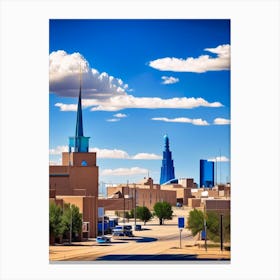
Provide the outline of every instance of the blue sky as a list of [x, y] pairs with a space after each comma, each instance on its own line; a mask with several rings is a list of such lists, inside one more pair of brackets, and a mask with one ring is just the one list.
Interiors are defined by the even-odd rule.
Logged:
[[177, 178], [193, 178], [199, 184], [199, 159], [218, 159], [217, 168], [218, 182], [230, 181], [230, 20], [50, 20], [50, 44], [49, 48], [50, 64], [50, 94], [49, 98], [50, 142], [50, 163], [59, 164], [61, 160], [61, 152], [67, 149], [68, 137], [74, 135], [75, 127], [80, 65], [83, 73], [82, 82], [84, 135], [90, 137], [90, 149], [97, 152], [97, 162], [99, 169], [100, 181], [107, 183], [137, 182], [149, 174], [155, 182], [159, 183], [162, 152], [164, 147], [163, 136], [168, 133]]

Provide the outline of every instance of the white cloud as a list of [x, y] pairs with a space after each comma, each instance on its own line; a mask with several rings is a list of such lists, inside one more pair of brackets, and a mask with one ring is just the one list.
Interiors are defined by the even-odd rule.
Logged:
[[68, 150], [68, 146], [64, 145], [65, 146], [58, 146], [55, 148], [50, 149], [49, 152], [50, 155], [61, 155], [62, 152], [67, 152]]
[[230, 120], [229, 119], [219, 118], [215, 118], [213, 123], [216, 125], [226, 125], [230, 124]]
[[123, 96], [117, 96], [111, 97], [106, 100], [88, 100], [88, 104], [94, 107], [90, 109], [93, 111], [116, 111], [121, 110], [127, 108], [133, 108], [156, 109], [165, 108], [184, 109], [188, 109], [200, 107], [200, 106], [205, 107], [219, 107], [224, 106], [219, 102], [214, 102], [210, 103], [202, 98], [186, 98], [188, 97], [179, 98], [163, 99], [155, 97], [151, 98], [147, 97], [143, 97], [141, 98], [130, 95]]
[[55, 107], [59, 107], [60, 109], [60, 111], [77, 111], [77, 104], [67, 104], [61, 103], [57, 103], [56, 102]]
[[129, 159], [129, 156], [127, 152], [122, 150], [114, 149], [105, 149], [93, 148], [89, 148], [90, 152], [96, 152], [97, 156], [97, 158], [106, 158], [123, 159]]
[[108, 119], [105, 121], [110, 122], [117, 122], [121, 120], [122, 118], [126, 118], [128, 116], [126, 114], [118, 113], [113, 115], [115, 118]]
[[[126, 151], [117, 149], [102, 149], [95, 147], [89, 149], [89, 152], [96, 152], [97, 156], [97, 158], [101, 158], [122, 159], [128, 159], [132, 160], [136, 159], [149, 160], [154, 160], [161, 159], [162, 157], [158, 155], [151, 153], [139, 153], [133, 156], [130, 156]], [[68, 150], [68, 146], [64, 145], [66, 146], [58, 146], [49, 150], [49, 154], [52, 155], [61, 155], [62, 152], [67, 152]]]
[[137, 167], [133, 167], [131, 168], [125, 168], [109, 169], [105, 169], [101, 171], [101, 175], [106, 176], [106, 175], [117, 176], [125, 176], [141, 174], [147, 174], [149, 170]]
[[162, 76], [161, 79], [163, 80], [162, 84], [173, 84], [179, 82], [179, 79], [171, 76], [170, 77], [164, 76]]
[[[190, 109], [200, 107], [222, 107], [223, 105], [219, 102], [214, 102], [210, 103], [202, 98], [186, 98], [188, 97], [179, 98], [163, 99], [156, 97], [151, 98], [149, 97], [143, 97], [141, 98], [130, 95], [124, 95], [120, 96], [116, 96], [101, 100], [93, 99], [88, 99], [83, 101], [83, 106], [88, 107], [92, 107], [90, 111], [118, 111], [127, 108], [133, 108], [156, 109], [166, 108], [181, 109]], [[60, 103], [57, 106], [65, 108], [74, 106], [74, 104], [64, 104]]]
[[[90, 68], [89, 64], [82, 55], [78, 53], [68, 54], [64, 51], [60, 51], [52, 52], [49, 57], [49, 91], [63, 97], [77, 97], [79, 86], [79, 73], [81, 64], [82, 78], [82, 89], [83, 99], [82, 103], [83, 107], [92, 107], [91, 111], [118, 111], [127, 108], [135, 108], [156, 109], [163, 108], [186, 109], [196, 108], [201, 106], [206, 107], [219, 107], [224, 106], [219, 102], [214, 102], [210, 103], [202, 98], [187, 97], [179, 98], [164, 99], [156, 97], [136, 97], [126, 93], [130, 91], [127, 85], [121, 79], [111, 76], [105, 72], [101, 73], [96, 69]], [[56, 103], [55, 106], [60, 108], [61, 111], [77, 111], [77, 104], [72, 104]]]
[[114, 117], [119, 118], [125, 118], [128, 116], [126, 114], [118, 113], [114, 115]]
[[217, 157], [209, 159], [208, 160], [208, 161], [221, 162], [229, 162], [230, 160], [225, 156], [219, 156], [221, 157]]
[[92, 152], [96, 152], [98, 158], [107, 158], [124, 159], [128, 159], [132, 160], [135, 159], [150, 160], [154, 160], [161, 159], [162, 157], [158, 155], [151, 153], [139, 153], [133, 156], [130, 156], [126, 151], [115, 149], [107, 149], [91, 148], [90, 151]]
[[52, 52], [49, 56], [49, 90], [60, 96], [71, 97], [77, 97], [78, 95], [80, 76], [80, 68], [81, 66], [82, 78], [83, 98], [107, 98], [108, 96], [125, 94], [125, 90], [128, 89], [128, 85], [124, 84], [122, 80], [114, 77], [105, 72], [99, 73], [99, 71], [95, 69], [91, 69], [88, 62], [86, 60], [80, 53], [69, 54], [62, 50]]
[[121, 120], [118, 118], [111, 118], [113, 119], [108, 119], [105, 121], [110, 122], [117, 122]]
[[153, 154], [145, 153], [140, 153], [136, 154], [137, 155], [131, 157], [131, 159], [144, 160], [142, 159], [147, 160], [155, 160], [162, 159], [162, 156], [157, 155], [152, 153]]
[[53, 165], [51, 166], [56, 165], [61, 165], [62, 164], [62, 160], [60, 157], [57, 161], [51, 160], [49, 161], [49, 165]]
[[182, 58], [168, 57], [158, 59], [149, 62], [149, 66], [158, 70], [163, 71], [186, 72], [190, 72], [201, 73], [209, 71], [213, 71], [230, 70], [230, 45], [221, 45], [214, 48], [207, 48], [203, 50], [213, 53], [217, 55], [217, 57], [211, 57], [208, 55], [202, 55], [197, 58], [189, 57], [185, 59]]
[[183, 117], [170, 119], [170, 118], [163, 117], [160, 117], [156, 118], [152, 118], [152, 120], [159, 121], [167, 122], [182, 123], [190, 123], [194, 125], [205, 126], [209, 125], [210, 124], [206, 121], [201, 119], [202, 118], [196, 119], [192, 119]]

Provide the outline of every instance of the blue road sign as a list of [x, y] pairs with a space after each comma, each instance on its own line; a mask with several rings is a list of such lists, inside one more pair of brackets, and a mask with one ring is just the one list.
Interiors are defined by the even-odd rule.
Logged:
[[184, 228], [184, 217], [178, 217], [178, 227], [180, 228]]

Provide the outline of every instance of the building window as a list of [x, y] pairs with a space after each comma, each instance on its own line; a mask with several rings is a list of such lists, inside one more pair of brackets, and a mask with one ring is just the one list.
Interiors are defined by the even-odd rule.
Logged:
[[82, 167], [83, 166], [88, 166], [87, 162], [84, 160], [81, 162]]

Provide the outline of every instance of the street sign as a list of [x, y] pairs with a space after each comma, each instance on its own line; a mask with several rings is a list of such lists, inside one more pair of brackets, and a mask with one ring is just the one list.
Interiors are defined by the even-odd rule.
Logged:
[[180, 232], [180, 248], [182, 248], [181, 239], [181, 233], [184, 227], [184, 217], [178, 217], [178, 225]]
[[180, 228], [184, 228], [185, 227], [184, 224], [184, 217], [178, 217], [178, 227]]
[[104, 215], [104, 207], [98, 207], [98, 217], [103, 217]]

